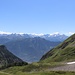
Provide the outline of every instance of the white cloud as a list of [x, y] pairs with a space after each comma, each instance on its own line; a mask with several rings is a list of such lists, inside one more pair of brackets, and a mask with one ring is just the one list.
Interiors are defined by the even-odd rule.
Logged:
[[54, 35], [61, 34], [59, 32], [55, 32], [51, 34], [49, 35]]
[[69, 32], [70, 35], [74, 34], [74, 32]]
[[41, 34], [31, 33], [32, 35], [37, 36], [43, 36], [45, 34], [39, 33]]
[[21, 35], [25, 33], [14, 33], [8, 32], [0, 31], [0, 34], [20, 34]]
[[66, 35], [70, 36], [74, 34], [74, 32], [70, 32], [66, 33]]
[[0, 31], [0, 34], [13, 34], [9, 32], [6, 32]]

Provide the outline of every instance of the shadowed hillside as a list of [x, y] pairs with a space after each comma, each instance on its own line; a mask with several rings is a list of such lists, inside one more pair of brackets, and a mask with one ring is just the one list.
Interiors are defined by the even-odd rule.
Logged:
[[28, 64], [17, 57], [7, 50], [7, 49], [4, 45], [0, 45], [0, 68], [5, 68], [11, 66], [18, 66], [26, 64]]

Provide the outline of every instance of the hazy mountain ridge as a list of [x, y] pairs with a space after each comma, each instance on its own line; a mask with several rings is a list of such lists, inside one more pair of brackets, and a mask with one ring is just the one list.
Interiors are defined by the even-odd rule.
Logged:
[[52, 42], [51, 40], [51, 42], [42, 38], [38, 37], [34, 37], [36, 38], [27, 38], [19, 40], [12, 41], [5, 43], [6, 46], [11, 52], [19, 57], [25, 61], [30, 62], [32, 62], [39, 61], [39, 60], [42, 56], [44, 54], [54, 47], [58, 45], [60, 42]]
[[65, 40], [67, 37], [68, 39], [68, 36], [63, 34], [18, 34], [14, 33], [16, 34], [0, 34], [0, 39], [5, 39], [3, 38], [10, 40], [8, 41], [21, 39], [27, 38], [31, 38], [38, 37], [43, 38], [50, 41], [61, 41], [61, 42]]

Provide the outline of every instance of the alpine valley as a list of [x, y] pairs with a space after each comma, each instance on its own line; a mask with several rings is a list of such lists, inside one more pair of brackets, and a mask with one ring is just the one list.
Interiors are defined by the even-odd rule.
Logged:
[[0, 44], [4, 44], [10, 52], [11, 52], [15, 55], [22, 59], [23, 61], [30, 62], [34, 62], [39, 61], [41, 57], [51, 49], [56, 46], [62, 42], [67, 38], [69, 37], [67, 36], [63, 34], [64, 35], [58, 34], [18, 34], [14, 33], [16, 34], [0, 34]]

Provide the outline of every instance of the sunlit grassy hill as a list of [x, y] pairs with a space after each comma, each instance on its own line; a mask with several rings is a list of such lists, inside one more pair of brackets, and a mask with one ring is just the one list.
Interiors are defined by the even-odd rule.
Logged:
[[56, 47], [51, 50], [47, 53], [41, 58], [41, 61], [46, 62], [55, 62], [68, 61], [74, 61], [75, 59], [75, 34], [73, 35], [66, 40], [62, 43]]

